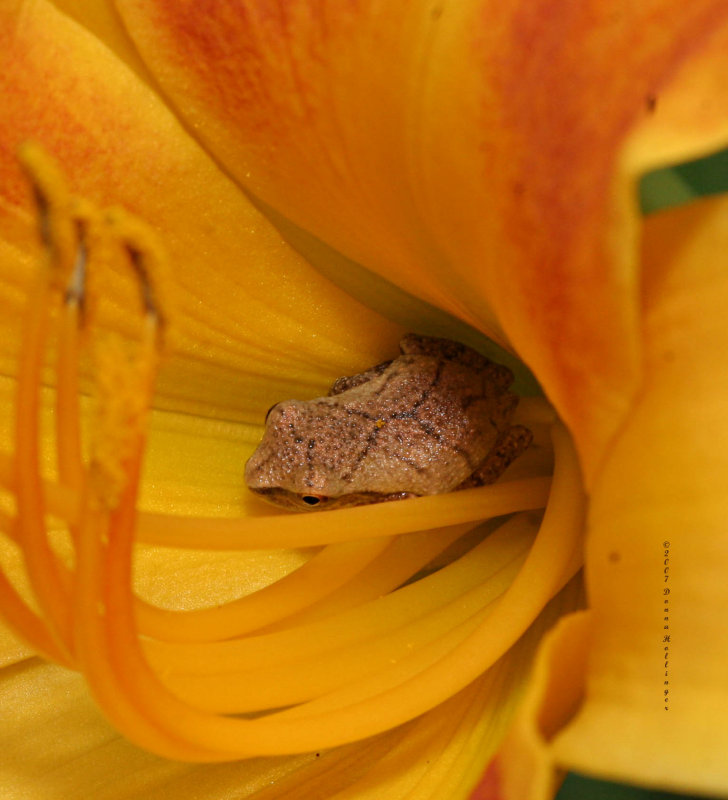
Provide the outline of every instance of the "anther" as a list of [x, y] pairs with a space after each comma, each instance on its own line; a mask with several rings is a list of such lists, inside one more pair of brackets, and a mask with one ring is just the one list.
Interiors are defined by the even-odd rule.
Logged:
[[131, 247], [127, 247], [127, 251], [129, 256], [130, 261], [139, 279], [140, 290], [142, 301], [142, 305], [147, 316], [162, 324], [160, 311], [154, 297], [153, 291], [146, 266], [144, 256], [141, 252]]
[[86, 280], [88, 257], [88, 253], [86, 243], [82, 234], [79, 238], [74, 267], [65, 291], [64, 302], [68, 305], [76, 304], [82, 313], [83, 311], [85, 302]]
[[156, 233], [148, 224], [122, 209], [117, 208], [107, 211], [106, 221], [120, 247], [124, 250], [129, 263], [139, 283], [142, 308], [147, 319], [157, 330], [158, 346], [161, 347], [168, 338], [169, 318], [169, 303], [168, 296], [170, 292], [166, 255]]
[[73, 269], [77, 247], [75, 226], [71, 211], [73, 199], [69, 192], [64, 176], [53, 159], [49, 156], [41, 146], [31, 142], [26, 142], [18, 149], [18, 158], [30, 181], [38, 210], [38, 221], [40, 238], [49, 255], [48, 261], [50, 269], [49, 279], [55, 288], [62, 290], [68, 276]]

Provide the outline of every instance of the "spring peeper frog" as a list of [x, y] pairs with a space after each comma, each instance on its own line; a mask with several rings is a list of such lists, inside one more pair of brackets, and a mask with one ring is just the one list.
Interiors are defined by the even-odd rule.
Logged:
[[359, 374], [336, 380], [327, 396], [308, 401], [287, 400], [270, 408], [262, 441], [245, 466], [245, 478], [249, 489], [270, 501], [290, 509], [309, 510], [357, 505], [447, 492], [494, 482], [509, 464], [528, 447], [533, 436], [527, 428], [509, 424], [519, 398], [507, 390], [514, 378], [509, 368], [496, 364], [463, 344], [409, 333], [400, 342], [401, 355]]

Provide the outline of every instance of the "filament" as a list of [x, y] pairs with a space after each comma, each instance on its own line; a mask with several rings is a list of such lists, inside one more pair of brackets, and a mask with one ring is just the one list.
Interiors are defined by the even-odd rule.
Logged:
[[[234, 519], [189, 517], [139, 511], [138, 496], [157, 370], [175, 320], [174, 295], [163, 247], [146, 223], [121, 210], [101, 211], [72, 196], [58, 172], [42, 152], [31, 147], [24, 162], [38, 200], [38, 216], [48, 264], [36, 277], [24, 323], [17, 387], [14, 453], [0, 453], [0, 484], [16, 498], [15, 512], [0, 516], [0, 529], [20, 547], [38, 612], [0, 571], [0, 609], [8, 622], [39, 654], [82, 672], [102, 710], [130, 740], [165, 757], [196, 761], [215, 761], [316, 750], [367, 738], [415, 718], [461, 692], [507, 651], [579, 567], [585, 507], [578, 464], [571, 440], [544, 399], [528, 398], [520, 406], [517, 422], [531, 426], [542, 454], [513, 475], [491, 485], [444, 495], [301, 515], [271, 511]], [[217, 606], [183, 611], [163, 609], [135, 595], [132, 581], [136, 543], [175, 548], [228, 551], [319, 547], [302, 566], [267, 586]], [[104, 329], [95, 309], [111, 264], [123, 267], [139, 287], [136, 326], [127, 338]], [[49, 343], [55, 338], [56, 478], [41, 474], [39, 421], [41, 376]], [[82, 427], [79, 363], [85, 351], [91, 352], [95, 416]], [[59, 559], [48, 542], [48, 518], [60, 520], [70, 532], [74, 555], [70, 567]], [[554, 462], [553, 478], [543, 470]]]

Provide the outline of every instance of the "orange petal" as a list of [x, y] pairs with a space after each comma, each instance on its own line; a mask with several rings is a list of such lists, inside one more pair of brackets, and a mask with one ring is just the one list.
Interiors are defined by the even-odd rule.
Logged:
[[728, 196], [655, 217], [645, 228], [645, 381], [640, 397], [613, 447], [593, 493], [586, 567], [596, 633], [589, 655], [585, 703], [578, 716], [554, 742], [555, 757], [574, 768], [618, 780], [635, 781], [669, 789], [721, 795], [728, 791], [728, 697], [724, 671], [728, 658], [728, 631], [721, 613], [727, 602], [725, 575], [728, 564], [726, 537], [728, 454], [728, 375], [724, 367], [728, 336], [725, 317], [728, 295], [725, 255], [728, 250]]
[[561, 776], [556, 768], [549, 744], [553, 736], [567, 721], [582, 697], [584, 666], [592, 621], [587, 611], [569, 615], [561, 621], [543, 638], [525, 695], [498, 753], [489, 766], [470, 800], [552, 800]]
[[124, 27], [114, 6], [113, 0], [53, 0], [53, 5], [86, 28], [97, 38], [113, 51], [128, 66], [135, 71], [140, 78], [148, 81], [150, 77]]
[[627, 419], [593, 488], [585, 564], [591, 612], [568, 619], [544, 646], [525, 702], [497, 761], [502, 797], [515, 800], [546, 800], [552, 796], [557, 770], [571, 770], [609, 780], [680, 792], [724, 796], [728, 790], [728, 694], [724, 677], [728, 654], [728, 632], [722, 614], [728, 600], [725, 577], [728, 566], [726, 539], [728, 454], [728, 374], [725, 369], [728, 334], [725, 318], [728, 295], [725, 255], [728, 250], [728, 196], [656, 215], [646, 221], [643, 256], [645, 381], [638, 400]]
[[98, 797], [98, 787], [103, 785], [106, 800], [140, 797], [150, 800], [190, 800], [197, 798], [255, 797], [264, 800], [288, 800], [300, 797], [347, 797], [392, 800], [415, 796], [422, 798], [463, 798], [498, 741], [538, 639], [557, 616], [573, 606], [580, 587], [574, 581], [552, 601], [528, 633], [491, 670], [446, 703], [403, 726], [355, 744], [329, 750], [282, 758], [260, 758], [221, 764], [194, 765], [164, 759], [141, 750], [114, 732], [97, 710], [81, 677], [67, 670], [32, 659], [8, 669], [0, 669], [0, 746], [3, 752], [3, 790], [6, 797], [38, 797], [43, 788], [53, 797]]
[[[401, 331], [330, 284], [302, 260], [199, 147], [149, 87], [104, 45], [45, 0], [28, 4], [3, 4], [0, 12], [0, 288], [3, 304], [0, 370], [13, 375], [18, 312], [25, 300], [29, 276], [40, 261], [30, 193], [14, 159], [18, 143], [33, 137], [59, 159], [73, 191], [101, 205], [122, 204], [158, 229], [170, 253], [178, 289], [178, 336], [174, 343], [176, 357], [161, 384], [166, 406], [257, 420], [273, 402], [299, 393], [315, 394], [334, 377], [375, 362], [394, 349]], [[105, 303], [107, 323], [123, 330], [137, 294], [119, 278], [112, 285]]]
[[673, 102], [668, 113], [672, 140], [686, 154], [726, 141], [726, 121], [714, 111], [725, 106], [725, 47], [718, 40], [728, 26], [728, 7], [720, 0], [655, 0], [606, 6], [598, 0], [572, 5], [541, 1], [524, 4], [479, 0], [456, 4], [300, 3], [275, 7], [253, 0], [237, 0], [204, 14], [197, 3], [160, 0], [117, 0], [117, 5], [147, 65], [188, 124], [238, 181], [294, 222], [376, 272], [511, 345], [533, 370], [577, 437], [589, 481], [602, 451], [625, 411], [639, 378], [639, 281], [635, 262], [636, 212], [633, 178], [649, 156], [647, 146], [635, 149], [625, 164], [620, 153], [631, 127], [654, 115], [656, 130], [669, 83], [692, 58], [698, 66], [688, 84], [696, 106], [707, 101], [714, 113], [701, 112], [700, 124], [689, 124], [689, 105]]

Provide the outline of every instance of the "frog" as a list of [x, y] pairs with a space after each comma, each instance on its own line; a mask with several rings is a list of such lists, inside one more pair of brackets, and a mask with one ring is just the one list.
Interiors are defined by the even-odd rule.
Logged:
[[509, 368], [495, 362], [466, 345], [447, 339], [410, 333], [400, 339], [400, 355], [357, 374], [336, 379], [326, 396], [305, 401], [289, 400], [276, 403], [267, 412], [263, 437], [244, 467], [245, 481], [251, 492], [276, 505], [299, 511], [320, 511], [445, 493], [491, 484], [531, 445], [532, 431], [521, 425], [510, 424], [520, 398], [509, 389], [515, 377]]

